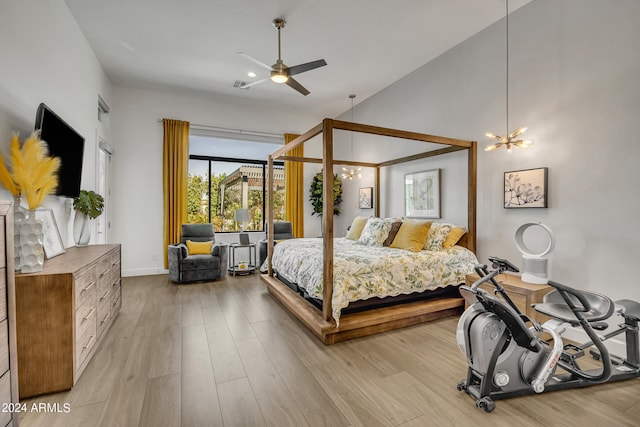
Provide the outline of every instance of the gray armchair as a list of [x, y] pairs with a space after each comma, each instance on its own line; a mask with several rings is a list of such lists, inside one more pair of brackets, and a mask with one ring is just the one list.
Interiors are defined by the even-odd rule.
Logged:
[[[289, 239], [293, 238], [292, 225], [290, 221], [278, 221], [274, 223], [274, 240], [280, 240]], [[258, 267], [260, 268], [264, 262], [267, 256], [268, 246], [268, 242], [267, 238], [262, 240], [258, 241], [258, 253], [259, 263]], [[269, 229], [268, 228], [268, 224], [265, 224], [265, 230]]]
[[[168, 246], [168, 256], [169, 276], [172, 281], [178, 283], [184, 283], [200, 281], [209, 281], [224, 277], [227, 273], [228, 255], [228, 244], [224, 243], [215, 242], [215, 234], [212, 224], [182, 224], [181, 243]], [[186, 242], [188, 240], [198, 242], [213, 241], [212, 249], [210, 254], [189, 254]]]

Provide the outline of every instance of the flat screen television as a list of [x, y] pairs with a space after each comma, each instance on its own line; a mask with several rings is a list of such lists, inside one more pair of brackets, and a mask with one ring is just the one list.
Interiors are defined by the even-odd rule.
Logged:
[[55, 195], [74, 198], [78, 196], [80, 191], [83, 161], [84, 145], [84, 137], [78, 133], [47, 106], [42, 102], [37, 109], [36, 118], [35, 129], [40, 131], [40, 138], [47, 143], [49, 150], [49, 155], [53, 157], [59, 157], [61, 164], [58, 174], [58, 186]]

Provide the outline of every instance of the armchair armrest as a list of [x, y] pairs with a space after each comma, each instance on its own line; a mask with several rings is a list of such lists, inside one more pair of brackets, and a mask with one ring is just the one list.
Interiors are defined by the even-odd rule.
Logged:
[[215, 242], [212, 248], [212, 255], [220, 257], [220, 277], [226, 276], [227, 271], [229, 246], [228, 243], [219, 242]]
[[188, 250], [185, 244], [177, 244], [173, 245], [168, 245], [168, 263], [169, 275], [172, 281], [181, 281], [181, 270], [180, 265], [182, 261], [188, 254]]

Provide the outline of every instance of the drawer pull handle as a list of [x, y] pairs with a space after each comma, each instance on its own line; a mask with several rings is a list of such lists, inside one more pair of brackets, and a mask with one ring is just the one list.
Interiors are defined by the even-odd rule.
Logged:
[[92, 315], [95, 310], [93, 307], [82, 320], [81, 323], [89, 319]]
[[101, 320], [101, 324], [105, 323], [110, 317], [110, 313], [106, 313], [108, 314]]
[[102, 301], [107, 297], [110, 292], [111, 291], [107, 291], [100, 299], [100, 301]]
[[87, 343], [82, 349], [83, 351], [87, 349], [92, 346], [92, 341], [94, 340], [95, 336], [96, 335], [92, 335]]
[[81, 290], [81, 293], [87, 291], [92, 287], [94, 286], [96, 282], [94, 281], [92, 282]]

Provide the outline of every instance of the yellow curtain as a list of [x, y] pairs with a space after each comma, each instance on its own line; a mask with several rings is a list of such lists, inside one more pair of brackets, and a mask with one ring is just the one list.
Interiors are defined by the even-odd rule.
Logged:
[[[286, 219], [292, 223], [292, 228], [294, 237], [299, 238], [304, 237], [304, 203], [303, 174], [304, 162], [299, 162], [285, 161], [285, 205]], [[304, 147], [301, 145], [288, 152], [288, 156], [304, 157]], [[284, 136], [285, 144], [289, 143], [300, 135], [286, 133]]]
[[187, 182], [189, 127], [189, 122], [177, 120], [163, 119], [164, 136], [163, 141], [163, 181], [164, 203], [164, 267], [168, 269], [167, 246], [180, 241], [181, 234], [181, 225], [187, 221]]

